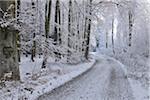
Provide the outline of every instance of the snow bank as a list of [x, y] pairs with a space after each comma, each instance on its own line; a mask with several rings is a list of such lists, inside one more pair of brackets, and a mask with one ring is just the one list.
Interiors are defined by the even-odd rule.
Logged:
[[[22, 76], [23, 80], [22, 82], [6, 82], [4, 87], [0, 89], [0, 100], [34, 100], [38, 98], [40, 96], [53, 90], [54, 89], [59, 87], [72, 80], [90, 69], [94, 65], [95, 61], [93, 58], [86, 62], [80, 64], [74, 65], [67, 65], [63, 64], [59, 65], [60, 64], [53, 64], [49, 66], [57, 66], [56, 68], [58, 68], [59, 67], [62, 72], [63, 73], [58, 73], [55, 71], [54, 71], [51, 69], [52, 67], [49, 68], [49, 70], [45, 69], [46, 70], [41, 71], [40, 77], [32, 78], [23, 77]], [[26, 67], [22, 69], [28, 69], [33, 67], [30, 66], [23, 66]], [[24, 76], [26, 72], [22, 72], [23, 74]], [[39, 65], [40, 65], [40, 60], [38, 61]], [[30, 74], [29, 72], [27, 75]], [[33, 64], [28, 64], [31, 65]], [[44, 71], [44, 75], [43, 73]]]
[[[130, 83], [133, 93], [133, 94], [135, 98], [135, 100], [149, 100], [150, 96], [149, 98], [150, 94], [149, 95], [150, 92], [150, 90], [149, 92], [150, 88], [145, 89], [145, 87], [144, 89], [140, 81], [136, 80], [130, 76], [129, 75], [129, 71], [126, 69], [130, 66], [127, 66], [123, 64], [118, 60], [115, 59], [115, 58], [107, 56], [108, 55], [103, 54], [103, 55], [100, 56], [105, 58], [106, 57], [114, 61], [115, 62], [117, 62], [125, 73], [126, 76], [127, 74], [127, 77]], [[141, 76], [141, 73], [139, 73], [140, 75], [138, 76]]]

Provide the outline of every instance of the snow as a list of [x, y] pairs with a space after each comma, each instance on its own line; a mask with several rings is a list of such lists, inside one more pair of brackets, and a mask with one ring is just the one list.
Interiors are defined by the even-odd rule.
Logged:
[[132, 89], [135, 97], [135, 100], [149, 100], [149, 95], [150, 97], [149, 93], [150, 93], [147, 89], [147, 91], [141, 87], [141, 83], [138, 81], [131, 79], [129, 79], [129, 80], [131, 84]]
[[20, 68], [21, 80], [23, 81], [27, 80], [25, 79], [29, 77], [30, 76], [34, 76], [32, 75], [36, 74], [41, 71], [42, 61], [43, 61], [43, 57], [39, 58], [39, 57], [34, 58], [36, 59], [35, 62], [32, 62], [30, 58], [28, 57], [24, 57], [24, 55], [21, 59], [22, 62], [20, 64]]
[[97, 53], [95, 54], [97, 59], [97, 61], [94, 67], [88, 72], [74, 80], [57, 89], [38, 98], [38, 100], [149, 100], [148, 93], [150, 93], [141, 87], [141, 83], [137, 81], [136, 81], [131, 78], [126, 75], [128, 75], [127, 71], [126, 66], [114, 58], [110, 57], [106, 55], [102, 55], [102, 54]]
[[[145, 76], [143, 74], [148, 74], [148, 72], [147, 71], [148, 71], [148, 68], [146, 72], [143, 70], [146, 69], [148, 66], [146, 66], [144, 67], [144, 65], [147, 65], [147, 60], [141, 57], [138, 56], [138, 58], [137, 59], [133, 59], [133, 58], [128, 59], [126, 58], [126, 59], [124, 58], [124, 60], [127, 60], [126, 63], [125, 63], [126, 65], [123, 64], [118, 60], [115, 59], [115, 58], [111, 58], [114, 59], [114, 61], [115, 61], [121, 65], [122, 68], [125, 72], [128, 77], [129, 81], [130, 82], [133, 92], [133, 94], [135, 98], [135, 100], [149, 100], [150, 97], [149, 97], [150, 95], [149, 95], [149, 83], [145, 83], [145, 81], [147, 82], [146, 80], [144, 80], [146, 78], [150, 76]], [[132, 60], [132, 62], [133, 64], [132, 65], [134, 65], [134, 66], [132, 66], [133, 68], [129, 68], [129, 66], [127, 66], [129, 62], [130, 63], [130, 61], [129, 60]], [[137, 62], [142, 66], [140, 66], [137, 63], [136, 66], [134, 64], [135, 62]], [[138, 72], [133, 69], [136, 69], [137, 68], [137, 70], [142, 70], [140, 72]], [[141, 78], [143, 82], [141, 82]], [[138, 67], [141, 67], [141, 68], [138, 68]], [[133, 72], [131, 71], [134, 70]], [[137, 79], [135, 77], [137, 77]], [[133, 67], [136, 67], [136, 68]], [[117, 56], [116, 57], [117, 58]], [[133, 76], [131, 77], [131, 76]], [[123, 56], [123, 55], [122, 55]], [[135, 56], [135, 55], [134, 55]], [[142, 58], [142, 59], [141, 58]], [[131, 67], [131, 66], [130, 66]], [[134, 72], [134, 73], [133, 72]], [[147, 85], [148, 85], [148, 86]]]
[[[21, 57], [20, 69], [21, 81], [5, 81], [5, 79], [9, 78], [13, 75], [12, 71], [4, 74], [4, 79], [0, 81], [0, 100], [11, 100], [26, 99], [31, 100], [36, 99], [40, 96], [42, 96], [38, 99], [65, 100], [129, 100], [146, 100], [150, 99], [150, 52], [149, 54], [150, 48], [150, 26], [150, 0], [94, 0], [93, 3], [92, 16], [87, 13], [90, 8], [87, 0], [78, 0], [72, 3], [73, 6], [69, 8], [69, 0], [60, 0], [60, 14], [59, 19], [61, 24], [58, 24], [56, 20], [57, 16], [56, 5], [56, 0], [52, 0], [51, 15], [50, 13], [49, 39], [45, 37], [45, 17], [46, 13], [45, 5], [47, 1], [41, 0], [37, 1], [33, 0], [26, 1], [22, 0], [20, 8], [15, 10], [20, 13], [18, 18], [7, 19], [8, 14], [0, 8], [0, 13], [4, 13], [3, 18], [0, 18], [0, 26], [3, 28], [8, 26], [12, 26], [21, 32], [19, 33], [21, 41], [17, 41], [21, 46], [20, 50], [24, 53], [29, 52], [33, 49], [34, 40], [36, 43], [36, 53], [35, 62], [30, 61], [30, 57]], [[91, 55], [95, 54], [97, 62], [93, 68], [95, 61], [93, 57], [88, 61], [82, 63], [82, 60], [84, 60], [86, 44], [85, 31], [87, 24], [86, 19], [88, 18], [92, 18], [90, 41], [90, 51], [99, 51], [96, 53], [91, 53]], [[39, 58], [37, 55], [43, 53], [48, 60], [48, 65], [45, 69], [41, 69], [43, 59], [43, 55]], [[60, 29], [56, 31], [61, 31], [57, 41], [62, 43], [55, 43], [58, 45], [54, 45], [53, 34], [55, 29]], [[70, 24], [71, 30], [68, 29], [69, 25], [68, 23], [69, 19], [73, 20]], [[63, 64], [68, 62], [68, 57], [70, 62], [75, 64]], [[60, 62], [54, 63], [51, 61], [56, 61], [60, 59]], [[129, 18], [129, 12], [131, 12], [132, 18]], [[18, 25], [16, 20], [20, 20], [20, 24]], [[59, 58], [56, 52], [62, 56]], [[11, 4], [9, 9], [13, 8]], [[71, 14], [69, 18], [69, 10]], [[35, 37], [32, 35], [35, 33]], [[100, 5], [96, 3], [101, 3]], [[84, 72], [88, 73], [83, 74]]]
[[[40, 70], [42, 60], [42, 58], [36, 58], [35, 62], [31, 62], [28, 58], [24, 59], [24, 62], [21, 63], [20, 74], [21, 72], [21, 82], [15, 82], [17, 81], [11, 82], [5, 82], [5, 88], [1, 87], [0, 94], [0, 100], [17, 100], [19, 99], [33, 100], [37, 98], [45, 93], [52, 91], [54, 89], [59, 87], [67, 82], [72, 80], [78, 76], [82, 74], [91, 68], [95, 62], [94, 58], [91, 57], [90, 61], [74, 65], [61, 64], [49, 63], [50, 64], [49, 68]], [[36, 66], [36, 70], [35, 68]], [[39, 72], [40, 71], [40, 74]], [[60, 71], [62, 72], [59, 72]]]
[[95, 54], [97, 55], [96, 59], [97, 61], [94, 67], [89, 71], [81, 76], [70, 82], [61, 87], [56, 89], [51, 92], [44, 95], [37, 99], [40, 100], [136, 100], [133, 94], [133, 93], [130, 82], [129, 81], [125, 72], [124, 71], [123, 64], [122, 64], [114, 59], [105, 55]]
[[[139, 55], [135, 54], [131, 56], [128, 56], [131, 54], [125, 53], [126, 54], [121, 53], [115, 54], [115, 55], [109, 52], [112, 51], [109, 49], [105, 50], [103, 47], [103, 50], [100, 50], [99, 53], [101, 52], [102, 54], [102, 51], [104, 55], [106, 54], [107, 56], [111, 56], [111, 59], [113, 59], [121, 65], [123, 70], [125, 71], [131, 85], [135, 99], [136, 100], [149, 100], [150, 96], [149, 91], [149, 77], [150, 79], [149, 72], [149, 68], [148, 59], [150, 59], [143, 56], [144, 55]], [[108, 52], [106, 52], [107, 50]]]

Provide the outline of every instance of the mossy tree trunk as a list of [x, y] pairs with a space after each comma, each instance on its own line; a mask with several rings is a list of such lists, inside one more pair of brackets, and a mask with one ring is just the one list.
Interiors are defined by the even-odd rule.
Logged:
[[[17, 31], [11, 27], [7, 26], [8, 27], [1, 27], [0, 25], [0, 80], [5, 79], [7, 78], [5, 77], [4, 77], [6, 73], [11, 73], [11, 77], [8, 78], [14, 80], [18, 80], [20, 79], [19, 72], [18, 58], [17, 47], [17, 35], [18, 31]], [[7, 1], [7, 0], [5, 1], [0, 1], [0, 8], [4, 11], [6, 12], [8, 7], [12, 4], [16, 5], [15, 4], [15, 0]], [[15, 12], [16, 8], [15, 7], [17, 6], [14, 6], [14, 8], [12, 8], [8, 13], [13, 15], [11, 17], [15, 18]], [[4, 16], [1, 13], [0, 17]]]

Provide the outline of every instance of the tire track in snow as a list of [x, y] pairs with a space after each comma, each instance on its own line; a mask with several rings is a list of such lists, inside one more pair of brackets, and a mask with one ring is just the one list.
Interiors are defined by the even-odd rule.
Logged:
[[127, 79], [125, 74], [120, 65], [112, 60], [113, 59], [109, 59], [106, 57], [98, 57], [98, 61], [94, 67], [89, 71], [83, 75], [68, 83], [56, 89], [51, 92], [44, 95], [38, 98], [38, 100], [134, 100], [134, 98], [132, 94], [132, 90], [129, 83], [128, 79]]

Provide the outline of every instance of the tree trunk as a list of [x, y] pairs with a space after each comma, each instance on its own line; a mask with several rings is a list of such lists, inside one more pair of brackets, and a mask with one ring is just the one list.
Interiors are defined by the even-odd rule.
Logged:
[[[18, 80], [20, 79], [19, 72], [18, 58], [17, 49], [17, 37], [18, 31], [17, 31], [11, 27], [7, 26], [8, 27], [1, 27], [0, 25], [0, 58], [1, 56], [0, 61], [0, 80], [3, 79], [7, 80], [7, 77], [4, 77], [6, 73], [10, 73], [13, 74], [9, 77], [8, 81], [10, 79], [14, 80]], [[0, 1], [0, 6], [2, 10], [3, 8], [3, 11], [6, 11], [8, 7], [12, 4], [14, 4], [15, 5], [15, 0], [7, 1], [7, 0], [5, 1]], [[14, 9], [13, 7], [10, 11], [7, 12], [11, 14], [12, 14], [12, 18], [16, 17], [15, 16], [15, 11], [16, 9], [14, 5]]]
[[[71, 42], [70, 38], [71, 40], [71, 34], [72, 20], [72, 1], [70, 0], [69, 2], [69, 6], [68, 19], [68, 48], [71, 48], [71, 43], [69, 42]], [[68, 53], [67, 62], [71, 61], [70, 60], [71, 52], [68, 50]]]
[[133, 18], [132, 13], [129, 9], [129, 14], [128, 12], [129, 18], [129, 48], [131, 46], [132, 42], [132, 34], [133, 22]]
[[85, 54], [85, 58], [88, 59], [89, 51], [90, 40], [91, 26], [91, 22], [92, 8], [92, 0], [89, 0], [89, 2], [87, 6], [88, 6], [88, 9], [87, 9], [90, 16], [90, 18], [88, 17], [86, 17], [87, 22], [86, 25], [87, 23], [87, 28], [85, 34], [87, 35], [86, 38], [86, 47]]
[[106, 32], [106, 48], [108, 48], [108, 32]]
[[115, 55], [114, 44], [114, 17], [112, 20], [112, 46], [113, 52]]
[[[60, 8], [60, 1], [58, 0], [56, 1], [55, 14], [55, 25], [56, 23], [54, 33], [54, 39], [55, 45], [60, 45], [61, 43], [61, 27], [60, 29], [61, 21]], [[55, 57], [56, 57], [55, 61], [58, 61], [61, 57], [61, 56], [60, 52], [55, 52]]]
[[[21, 54], [20, 47], [21, 49], [21, 45], [20, 41], [21, 43], [19, 32], [17, 35], [17, 41], [18, 55], [18, 61], [21, 62]], [[17, 18], [17, 22], [19, 22], [20, 17], [19, 19], [21, 9], [20, 11], [20, 0], [15, 1], [17, 2], [16, 6], [17, 4], [17, 12], [16, 16]]]
[[47, 40], [49, 35], [50, 29], [49, 31], [50, 26], [50, 22], [51, 10], [51, 5], [52, 1], [50, 0], [48, 1], [50, 2], [46, 1], [45, 10], [45, 39], [46, 37], [45, 41], [46, 47], [44, 49], [44, 59], [42, 64], [42, 68], [46, 68], [47, 58], [48, 60], [48, 53], [47, 55], [48, 51], [47, 49], [48, 41]]
[[[34, 63], [34, 59], [36, 55], [36, 41], [34, 39], [33, 42], [31, 52], [31, 59]], [[32, 13], [33, 21], [34, 27], [36, 23], [35, 16], [37, 15], [33, 14]], [[35, 6], [35, 2], [32, 0], [31, 4], [32, 2], [32, 9], [34, 9], [34, 11], [36, 7]], [[33, 40], [36, 36], [36, 33], [34, 31], [33, 36]], [[36, 26], [36, 28], [37, 28], [37, 27]]]

